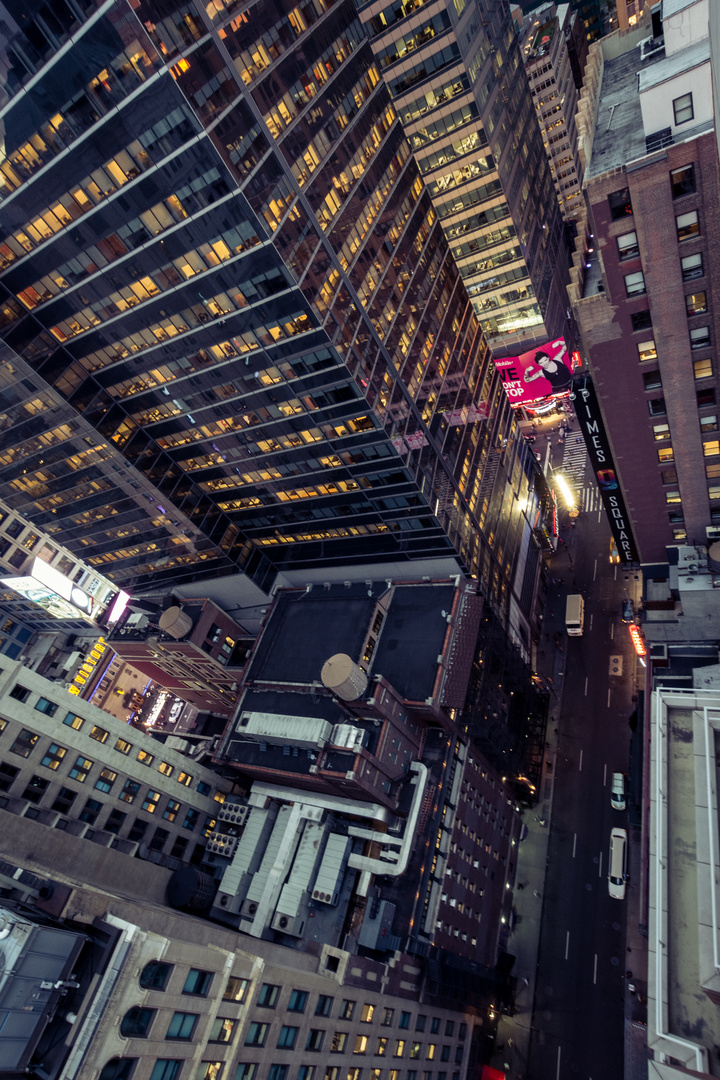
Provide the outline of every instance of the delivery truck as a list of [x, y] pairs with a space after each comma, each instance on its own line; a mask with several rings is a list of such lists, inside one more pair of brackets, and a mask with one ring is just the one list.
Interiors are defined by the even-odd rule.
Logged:
[[584, 604], [583, 597], [579, 594], [569, 594], [566, 600], [566, 631], [569, 636], [582, 636], [584, 623]]

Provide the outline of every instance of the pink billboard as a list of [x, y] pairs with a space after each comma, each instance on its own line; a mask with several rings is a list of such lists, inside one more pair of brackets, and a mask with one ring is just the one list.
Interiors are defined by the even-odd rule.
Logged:
[[564, 339], [560, 338], [518, 356], [494, 360], [495, 365], [503, 382], [505, 391], [513, 407], [519, 407], [549, 396], [559, 396], [569, 393], [572, 387], [572, 360], [568, 352]]

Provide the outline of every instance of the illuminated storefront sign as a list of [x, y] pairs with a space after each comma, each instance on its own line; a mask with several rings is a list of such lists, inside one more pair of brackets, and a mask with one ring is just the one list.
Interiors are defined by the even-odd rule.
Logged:
[[645, 640], [641, 628], [634, 624], [630, 624], [628, 628], [633, 646], [637, 655], [640, 657], [645, 657], [647, 653]]
[[607, 436], [592, 382], [586, 377], [581, 385], [576, 386], [575, 410], [586, 445], [590, 462], [597, 481], [600, 494], [622, 562], [627, 563], [638, 562], [638, 556], [623, 497], [619, 484]]
[[513, 409], [554, 398], [568, 396], [572, 387], [572, 362], [564, 340], [560, 338], [547, 343], [539, 349], [534, 348], [518, 356], [493, 360], [501, 377], [506, 394]]
[[84, 661], [76, 673], [71, 684], [68, 688], [69, 693], [77, 696], [81, 694], [82, 690], [101, 659], [106, 649], [106, 642], [104, 637], [100, 637], [86, 656]]

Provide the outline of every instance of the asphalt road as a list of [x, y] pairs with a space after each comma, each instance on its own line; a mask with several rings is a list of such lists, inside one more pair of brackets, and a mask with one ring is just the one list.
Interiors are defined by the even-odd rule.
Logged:
[[[558, 567], [563, 567], [564, 586], [556, 589], [558, 605], [567, 592], [581, 592], [585, 598], [585, 635], [567, 639], [552, 814], [527, 1080], [597, 1079], [623, 1076], [623, 1034], [626, 958], [626, 903], [609, 897], [607, 879], [609, 839], [612, 826], [627, 828], [627, 814], [610, 808], [610, 786], [612, 771], [628, 772], [630, 733], [629, 725], [637, 661], [625, 625], [621, 621], [621, 604], [626, 591], [635, 599], [640, 584], [621, 567], [609, 564], [609, 527], [598, 507], [597, 495], [587, 488], [586, 504], [592, 505], [580, 518], [575, 529], [561, 534], [569, 539], [572, 554], [557, 556]], [[629, 865], [628, 888], [632, 888], [633, 865]]]

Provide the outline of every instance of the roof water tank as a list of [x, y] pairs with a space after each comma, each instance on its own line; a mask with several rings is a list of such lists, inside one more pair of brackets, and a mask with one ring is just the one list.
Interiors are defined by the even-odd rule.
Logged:
[[190, 631], [193, 625], [192, 620], [179, 606], [173, 605], [161, 614], [159, 621], [159, 626], [162, 631], [179, 640], [187, 635]]
[[324, 685], [342, 699], [348, 701], [358, 700], [365, 692], [368, 684], [368, 678], [364, 671], [346, 653], [339, 653], [330, 657], [323, 666], [321, 673], [321, 680]]
[[708, 553], [707, 553], [709, 568], [715, 573], [720, 573], [720, 541], [714, 541], [708, 549]]

